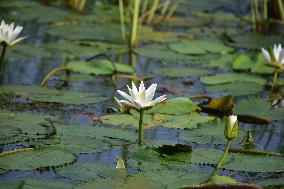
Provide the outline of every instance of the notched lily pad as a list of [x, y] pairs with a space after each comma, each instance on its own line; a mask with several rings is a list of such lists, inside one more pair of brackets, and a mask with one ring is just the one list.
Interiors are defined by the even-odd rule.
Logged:
[[168, 68], [159, 68], [154, 70], [154, 73], [162, 76], [175, 77], [185, 77], [190, 76], [192, 77], [197, 76], [208, 75], [210, 73], [209, 70], [197, 68], [184, 67], [180, 68], [170, 68], [166, 67]]
[[280, 121], [284, 119], [283, 114], [284, 116], [284, 108], [272, 108], [271, 104], [267, 101], [263, 99], [251, 97], [246, 99], [241, 100], [234, 106], [233, 111], [234, 114], [243, 116], [244, 118], [248, 117], [248, 120], [250, 117], [256, 119], [267, 120], [268, 122], [277, 120]]
[[264, 85], [267, 81], [263, 78], [259, 76], [250, 74], [231, 73], [220, 73], [220, 74], [209, 76], [205, 76], [200, 78], [201, 82], [204, 84], [211, 85], [215, 85], [228, 83], [235, 82], [248, 82], [255, 83], [260, 85]]
[[0, 168], [8, 170], [32, 170], [36, 169], [49, 167], [54, 166], [58, 166], [73, 162], [75, 160], [75, 156], [73, 154], [65, 152], [59, 150], [55, 150], [51, 148], [43, 148], [41, 149], [33, 149], [35, 150], [21, 152], [5, 156], [0, 158]]
[[82, 61], [74, 61], [70, 62], [67, 64], [67, 68], [73, 71], [82, 73], [86, 74], [103, 75], [111, 74], [115, 72], [115, 71], [120, 72], [127, 73], [131, 73], [134, 71], [133, 67], [132, 67], [128, 65], [116, 63], [112, 64], [109, 60], [98, 60], [96, 61], [88, 61], [90, 62]]
[[15, 86], [10, 85], [0, 86], [0, 91], [1, 91], [5, 94], [10, 94], [14, 96], [21, 96], [26, 98], [32, 101], [43, 102], [57, 103], [72, 104], [78, 104], [76, 105], [85, 104], [93, 104], [101, 102], [105, 100], [106, 100], [106, 98], [98, 95], [96, 93], [92, 93], [75, 91], [69, 91], [59, 90], [52, 88], [45, 88], [34, 86], [25, 86], [21, 85]]

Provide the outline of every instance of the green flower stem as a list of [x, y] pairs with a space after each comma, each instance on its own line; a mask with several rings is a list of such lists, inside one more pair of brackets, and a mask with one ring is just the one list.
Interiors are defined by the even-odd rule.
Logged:
[[144, 110], [142, 109], [140, 109], [140, 113], [139, 128], [139, 134], [138, 143], [140, 146], [143, 142], [143, 124]]
[[131, 43], [130, 41], [131, 48], [135, 47], [136, 45], [137, 40], [138, 28], [139, 23], [138, 22], [139, 14], [139, 10], [140, 0], [136, 0], [134, 1], [133, 14], [132, 24], [131, 39]]
[[6, 50], [8, 46], [6, 43], [2, 43], [2, 47], [3, 46], [0, 60], [0, 65], [1, 65], [4, 59], [6, 52]]
[[278, 78], [278, 74], [279, 70], [277, 69], [275, 69], [274, 74], [273, 80], [272, 87], [275, 87], [277, 83]]
[[126, 33], [125, 24], [124, 13], [124, 9], [123, 0], [119, 0], [119, 8], [120, 18], [121, 32], [121, 36], [123, 41], [127, 40], [126, 39]]
[[209, 179], [210, 181], [211, 177], [212, 177], [217, 174], [219, 169], [220, 169], [224, 162], [228, 154], [231, 144], [231, 140], [227, 140], [227, 142], [224, 152], [217, 165], [215, 168], [215, 169], [211, 175]]

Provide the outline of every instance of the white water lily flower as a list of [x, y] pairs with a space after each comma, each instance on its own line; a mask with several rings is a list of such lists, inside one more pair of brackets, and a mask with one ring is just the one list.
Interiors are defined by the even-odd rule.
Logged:
[[227, 121], [225, 131], [224, 129], [224, 134], [227, 139], [230, 140], [234, 139], [237, 135], [238, 125], [238, 120], [236, 115], [229, 115], [231, 116], [227, 117]]
[[7, 25], [3, 19], [0, 26], [0, 43], [4, 42], [9, 46], [11, 46], [17, 43], [25, 38], [26, 37], [17, 38], [21, 31], [22, 31], [23, 27], [17, 25], [14, 29], [14, 23], [8, 24]]
[[[274, 63], [278, 64], [284, 64], [284, 48], [282, 48], [281, 44], [277, 44], [279, 45], [274, 44], [272, 51], [273, 54], [276, 62]], [[263, 48], [261, 48], [261, 50], [265, 58], [269, 63], [273, 63], [272, 61], [273, 59], [270, 55], [269, 51]]]
[[235, 124], [237, 120], [237, 116], [233, 115], [231, 115], [230, 114], [229, 119], [230, 130], [232, 130], [234, 125], [235, 125]]
[[122, 91], [118, 90], [117, 91], [120, 95], [126, 99], [127, 100], [119, 100], [120, 103], [124, 104], [133, 108], [140, 109], [148, 109], [154, 106], [154, 105], [163, 101], [166, 100], [166, 95], [163, 95], [159, 97], [154, 100], [152, 100], [154, 96], [155, 91], [157, 86], [157, 84], [152, 84], [146, 91], [145, 88], [143, 81], [141, 81], [139, 88], [139, 92], [135, 85], [133, 81], [132, 82], [132, 90], [128, 85], [129, 95]]

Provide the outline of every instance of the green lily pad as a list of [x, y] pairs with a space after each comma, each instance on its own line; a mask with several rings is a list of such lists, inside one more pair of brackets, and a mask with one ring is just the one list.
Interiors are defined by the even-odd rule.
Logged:
[[263, 78], [259, 76], [250, 74], [229, 73], [221, 73], [216, 75], [210, 76], [204, 76], [200, 78], [200, 79], [203, 84], [212, 85], [223, 84], [231, 82], [250, 82], [258, 84], [263, 85], [266, 83], [266, 80]]
[[218, 94], [222, 93], [224, 95], [228, 95], [239, 96], [255, 94], [261, 92], [261, 91], [263, 88], [263, 86], [257, 83], [247, 82], [232, 82], [230, 83], [221, 84], [215, 85], [205, 85], [205, 88], [206, 92], [211, 93]]
[[124, 64], [114, 63], [115, 67], [114, 69], [114, 67], [110, 61], [108, 60], [98, 60], [96, 61], [88, 61], [90, 62], [82, 61], [74, 61], [70, 62], [67, 64], [67, 68], [73, 71], [82, 73], [86, 74], [103, 75], [112, 74], [115, 70], [115, 68], [116, 68], [118, 72], [131, 73], [135, 70], [130, 66]]
[[57, 133], [59, 136], [70, 137], [80, 137], [78, 138], [85, 137], [95, 138], [98, 139], [108, 141], [111, 143], [115, 143], [117, 141], [115, 140], [126, 141], [136, 141], [136, 137], [137, 137], [135, 133], [127, 131], [120, 129], [98, 126], [77, 125], [58, 125], [57, 127], [56, 125]]
[[30, 170], [47, 167], [65, 165], [63, 164], [71, 163], [75, 160], [75, 156], [73, 154], [65, 152], [59, 150], [55, 150], [50, 148], [44, 148], [42, 149], [36, 149], [28, 151], [22, 152], [17, 153], [5, 156], [0, 158], [0, 168], [10, 170]]
[[284, 108], [278, 108], [272, 109], [271, 105], [272, 104], [267, 101], [263, 99], [257, 98], [252, 97], [252, 98], [245, 99], [241, 100], [235, 105], [233, 109], [233, 113], [237, 115], [247, 115], [264, 118], [264, 119], [275, 120], [279, 120], [279, 121], [284, 119], [283, 114], [284, 116]]
[[[55, 26], [57, 27], [51, 26], [48, 30], [49, 35], [59, 36], [64, 39], [75, 40], [96, 40], [109, 41], [111, 42], [116, 41], [120, 41], [121, 39], [120, 29], [120, 25], [111, 23], [105, 24], [83, 24], [68, 26], [69, 25], [63, 26]], [[111, 32], [105, 32], [107, 31], [113, 31]]]
[[258, 54], [257, 58], [254, 58], [249, 56], [245, 54], [241, 54], [236, 57], [235, 58], [233, 62], [233, 68], [236, 70], [249, 70], [253, 73], [266, 74], [272, 74], [274, 70], [274, 68], [268, 65], [265, 60], [262, 54]]
[[280, 178], [264, 179], [259, 180], [255, 180], [252, 182], [260, 185], [263, 187], [275, 186], [279, 186], [280, 187], [284, 185], [284, 178], [282, 177]]
[[72, 188], [72, 184], [71, 183], [67, 183], [66, 181], [58, 179], [44, 179], [34, 178], [30, 177], [23, 180], [15, 179], [17, 180], [1, 181], [0, 184], [1, 189], [2, 187], [8, 189], [22, 188], [25, 189], [39, 189], [37, 188], [46, 189], [68, 189]]
[[136, 51], [139, 55], [150, 58], [163, 60], [176, 63], [187, 64], [203, 64], [208, 62], [209, 58], [212, 58], [212, 55], [200, 56], [191, 56], [177, 53], [168, 48], [164, 45], [160, 45], [154, 44], [153, 45], [149, 45], [142, 47], [136, 49]]
[[[283, 161], [283, 157], [269, 156], [254, 155], [250, 155], [234, 153], [229, 153], [222, 167], [227, 169], [239, 171], [254, 172], [274, 172], [283, 171], [284, 169]], [[206, 163], [215, 164], [219, 161], [218, 160], [222, 155], [223, 151], [210, 149], [195, 149], [197, 150], [193, 150], [192, 156], [187, 159], [192, 163]]]
[[208, 53], [206, 52], [213, 53], [219, 53], [224, 54], [228, 52], [232, 51], [232, 49], [226, 46], [221, 42], [213, 38], [208, 38], [204, 39], [198, 39], [190, 41], [183, 41], [176, 43], [171, 44], [170, 43], [169, 48], [179, 53], [183, 54], [200, 55]]
[[188, 129], [197, 128], [198, 125], [205, 123], [214, 119], [214, 117], [209, 116], [205, 115], [201, 115], [198, 113], [194, 112], [186, 115], [168, 115], [164, 117], [164, 119], [160, 125], [164, 127], [171, 128], [177, 128]]
[[198, 106], [189, 99], [184, 97], [178, 97], [176, 98], [168, 99], [164, 102], [156, 105], [151, 109], [146, 113], [153, 113], [168, 114], [177, 115], [190, 113], [196, 110], [197, 107]]
[[78, 104], [76, 105], [85, 104], [93, 104], [101, 102], [105, 100], [106, 98], [93, 93], [74, 91], [65, 91], [57, 90], [53, 88], [45, 88], [34, 86], [29, 86], [17, 85], [19, 86], [5, 85], [7, 86], [2, 86], [0, 87], [0, 91], [1, 91], [6, 94], [11, 94], [17, 96], [22, 96], [32, 101], [43, 102], [57, 103], [72, 104]]
[[[194, 142], [200, 144], [226, 144], [227, 140], [224, 136], [224, 131], [226, 123], [224, 120], [216, 119], [201, 125], [197, 128], [192, 130], [186, 131], [181, 131], [179, 134], [180, 138], [184, 140]], [[233, 140], [233, 143], [240, 144], [245, 133], [241, 128], [239, 128], [237, 138]]]
[[24, 112], [12, 112], [1, 110], [0, 111], [0, 117], [1, 121], [0, 126], [1, 133], [0, 142], [1, 144], [13, 142], [20, 141], [31, 138], [42, 138], [46, 136], [47, 134], [47, 128], [49, 128], [51, 124], [44, 120], [46, 119], [44, 118], [52, 118], [49, 116], [44, 116], [46, 115]]
[[228, 44], [234, 47], [250, 49], [259, 50], [259, 52], [261, 47], [266, 48], [272, 47], [274, 45], [272, 44], [284, 43], [283, 37], [275, 35], [262, 35], [258, 33], [248, 33], [239, 35], [235, 36], [232, 36], [231, 38], [233, 42]]
[[170, 68], [166, 67], [168, 68], [159, 68], [154, 70], [154, 73], [158, 75], [172, 77], [182, 77], [193, 76], [191, 77], [197, 76], [208, 75], [210, 72], [207, 70], [199, 68], [192, 68], [188, 67], [176, 68]]
[[124, 170], [116, 169], [113, 167], [107, 166], [102, 164], [94, 163], [78, 163], [76, 164], [75, 164], [56, 169], [56, 173], [59, 175], [76, 180], [86, 181], [91, 180], [99, 180], [103, 178], [103, 179], [110, 178], [114, 180], [117, 179], [121, 179], [125, 177], [125, 172]]

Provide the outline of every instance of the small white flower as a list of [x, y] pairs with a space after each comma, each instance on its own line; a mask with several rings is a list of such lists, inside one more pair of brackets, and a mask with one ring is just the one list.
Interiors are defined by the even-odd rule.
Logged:
[[[277, 44], [274, 44], [273, 49], [272, 51], [276, 62], [274, 63], [279, 64], [284, 64], [284, 48], [282, 48], [281, 44], [275, 45]], [[263, 48], [261, 48], [261, 50], [265, 58], [269, 63], [273, 63], [272, 61], [272, 57], [270, 55], [269, 51]]]
[[231, 115], [227, 117], [227, 121], [226, 126], [224, 132], [225, 137], [229, 140], [234, 140], [232, 139], [236, 138], [238, 129], [238, 121], [237, 116], [233, 115]]
[[0, 26], [0, 43], [4, 42], [9, 46], [11, 46], [17, 43], [25, 38], [26, 37], [17, 38], [21, 31], [22, 31], [23, 27], [21, 26], [16, 26], [14, 29], [14, 23], [8, 24], [7, 25], [3, 19]]
[[230, 127], [230, 130], [232, 130], [237, 120], [237, 116], [233, 115], [230, 115], [229, 118], [230, 125], [229, 123]]
[[146, 109], [150, 108], [156, 104], [166, 100], [166, 95], [163, 95], [159, 97], [154, 100], [152, 100], [154, 96], [155, 91], [157, 86], [157, 84], [152, 84], [146, 91], [145, 88], [143, 81], [141, 81], [139, 88], [139, 92], [137, 89], [133, 81], [132, 82], [132, 90], [128, 85], [129, 95], [122, 91], [118, 90], [117, 91], [120, 95], [126, 99], [127, 100], [120, 100], [119, 102], [124, 104], [133, 108], [140, 109]]

